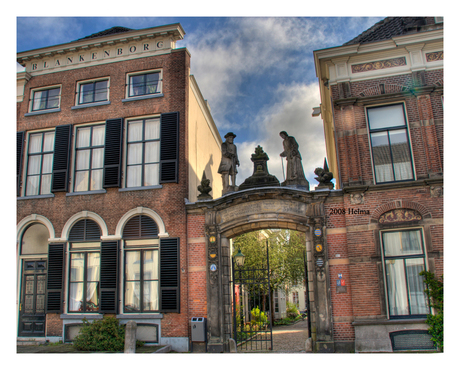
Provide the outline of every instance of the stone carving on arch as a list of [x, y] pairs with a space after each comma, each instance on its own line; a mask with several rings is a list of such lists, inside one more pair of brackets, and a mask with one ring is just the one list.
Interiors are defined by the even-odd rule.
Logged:
[[54, 228], [52, 224], [46, 217], [36, 214], [32, 214], [28, 216], [27, 216], [20, 221], [17, 226], [17, 242], [19, 243], [21, 237], [25, 230], [30, 224], [35, 223], [40, 223], [44, 225], [48, 230], [49, 234], [49, 240], [51, 240], [55, 239], [55, 232]]
[[154, 211], [148, 208], [144, 207], [138, 207], [125, 213], [119, 221], [117, 225], [114, 238], [118, 239], [122, 239], [122, 232], [125, 225], [129, 219], [136, 215], [143, 214], [148, 216], [152, 218], [156, 223], [158, 227], [158, 237], [162, 238], [170, 236], [166, 231], [164, 223], [161, 217]]
[[375, 96], [384, 94], [399, 93], [409, 91], [409, 88], [406, 86], [386, 83], [382, 83], [365, 89], [358, 94], [358, 96], [364, 97]]
[[61, 241], [67, 241], [69, 233], [72, 227], [77, 221], [81, 219], [86, 218], [90, 219], [94, 221], [100, 226], [101, 230], [101, 238], [108, 237], [108, 229], [106, 224], [102, 217], [95, 213], [90, 211], [82, 211], [75, 214], [70, 218], [68, 220], [64, 226], [61, 235]]
[[403, 200], [396, 200], [382, 205], [373, 211], [370, 218], [370, 223], [377, 223], [384, 224], [394, 222], [402, 222], [421, 221], [427, 218], [432, 218], [431, 214], [427, 208], [419, 203]]

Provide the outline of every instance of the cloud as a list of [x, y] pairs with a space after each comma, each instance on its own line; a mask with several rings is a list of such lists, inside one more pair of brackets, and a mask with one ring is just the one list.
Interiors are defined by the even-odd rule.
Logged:
[[[294, 136], [298, 142], [305, 174], [312, 188], [317, 185], [313, 171], [317, 167], [321, 167], [326, 155], [322, 122], [320, 118], [311, 116], [312, 108], [319, 105], [319, 90], [316, 83], [308, 84], [298, 84], [294, 83], [289, 85], [278, 85], [277, 101], [266, 105], [261, 111], [260, 117], [256, 124], [259, 134], [256, 140], [246, 141], [242, 138], [236, 138], [234, 143], [238, 146], [239, 159], [241, 164], [236, 184], [240, 184], [253, 173], [253, 165], [250, 158], [256, 147], [261, 145], [270, 158], [268, 165], [269, 172], [277, 177], [280, 182], [284, 181], [283, 170], [280, 154], [283, 150], [282, 139], [279, 135], [279, 131], [286, 131], [290, 136]], [[286, 168], [286, 164], [284, 159], [284, 171]]]

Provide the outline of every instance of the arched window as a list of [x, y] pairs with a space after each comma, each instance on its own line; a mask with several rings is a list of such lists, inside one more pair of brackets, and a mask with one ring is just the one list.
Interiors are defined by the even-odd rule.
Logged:
[[48, 250], [48, 246], [49, 232], [46, 226], [40, 223], [34, 223], [28, 226], [22, 237], [21, 248], [21, 255], [47, 254]]
[[101, 236], [101, 230], [98, 224], [94, 221], [90, 219], [82, 219], [75, 223], [70, 231], [69, 236], [69, 241], [77, 242], [77, 241], [81, 242], [86, 241], [99, 241]]
[[157, 238], [158, 236], [158, 227], [153, 219], [145, 215], [138, 215], [131, 218], [126, 224], [123, 230], [123, 239], [134, 239]]

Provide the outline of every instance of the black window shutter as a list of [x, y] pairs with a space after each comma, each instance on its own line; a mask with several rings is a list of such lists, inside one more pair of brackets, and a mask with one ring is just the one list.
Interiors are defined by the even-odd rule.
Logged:
[[133, 217], [128, 221], [124, 227], [123, 232], [123, 239], [131, 239], [150, 238], [154, 238], [158, 237], [158, 227], [153, 219], [145, 215], [138, 215]]
[[64, 242], [59, 244], [49, 244], [48, 259], [47, 286], [46, 297], [46, 313], [62, 313], [63, 291], [64, 258], [64, 252], [65, 246]]
[[160, 125], [161, 129], [160, 140], [160, 183], [178, 182], [179, 146], [179, 112], [174, 112], [170, 113], [161, 114]]
[[180, 291], [179, 260], [179, 256], [180, 238], [168, 238], [160, 240], [160, 312], [180, 312]]
[[72, 227], [69, 233], [68, 240], [73, 242], [92, 241], [99, 241], [101, 236], [101, 230], [98, 224], [94, 220], [88, 219], [83, 219], [76, 222]]
[[23, 159], [23, 155], [24, 137], [25, 133], [26, 132], [22, 131], [21, 132], [17, 132], [17, 196], [20, 196], [21, 179], [22, 165]]
[[51, 192], [68, 191], [69, 171], [71, 140], [72, 125], [63, 125], [55, 127], [55, 142], [54, 147], [53, 170], [53, 174]]
[[111, 119], [106, 121], [105, 134], [105, 144], [104, 167], [103, 188], [113, 187], [121, 187], [122, 154], [123, 121], [123, 118], [118, 118], [116, 119]]
[[100, 263], [100, 306], [99, 313], [118, 313], [118, 245], [119, 241], [106, 241], [101, 242]]

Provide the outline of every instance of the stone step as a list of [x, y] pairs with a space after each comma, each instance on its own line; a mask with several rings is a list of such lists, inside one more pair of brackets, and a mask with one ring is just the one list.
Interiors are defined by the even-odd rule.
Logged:
[[46, 340], [44, 339], [39, 339], [39, 340], [30, 338], [32, 339], [18, 339], [17, 341], [17, 345], [41, 345], [46, 344]]

